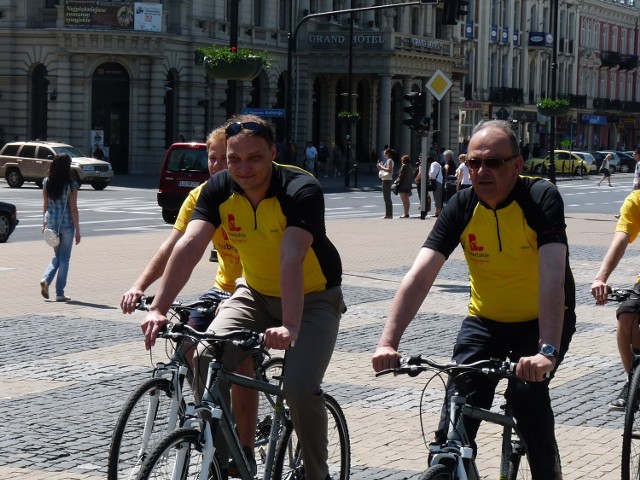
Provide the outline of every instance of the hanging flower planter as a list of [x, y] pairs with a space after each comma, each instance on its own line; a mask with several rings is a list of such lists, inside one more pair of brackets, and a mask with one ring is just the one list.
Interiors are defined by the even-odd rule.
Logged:
[[360, 114], [358, 112], [342, 111], [338, 113], [338, 118], [345, 123], [352, 124], [354, 124], [358, 122], [360, 118]]
[[213, 46], [200, 49], [204, 56], [204, 60], [203, 64], [210, 77], [228, 80], [244, 80], [248, 81], [252, 80], [259, 75], [263, 67], [266, 68], [270, 65], [269, 57], [265, 52], [261, 52], [245, 49], [238, 49], [235, 47], [216, 47]]
[[568, 100], [564, 99], [557, 99], [543, 98], [538, 102], [537, 106], [537, 110], [541, 115], [550, 116], [562, 116], [566, 115], [569, 111], [570, 105]]

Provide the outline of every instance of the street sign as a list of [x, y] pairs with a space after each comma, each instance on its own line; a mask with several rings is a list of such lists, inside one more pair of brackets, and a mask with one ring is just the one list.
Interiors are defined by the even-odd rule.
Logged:
[[245, 115], [250, 114], [266, 118], [281, 118], [285, 117], [285, 109], [271, 109], [249, 108], [244, 108], [241, 113]]
[[433, 95], [438, 101], [442, 100], [445, 94], [448, 92], [452, 85], [452, 82], [439, 68], [430, 79], [427, 83], [426, 87]]

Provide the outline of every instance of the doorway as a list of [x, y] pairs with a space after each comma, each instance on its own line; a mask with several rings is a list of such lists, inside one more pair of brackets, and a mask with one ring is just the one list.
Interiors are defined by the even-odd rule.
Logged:
[[110, 162], [115, 173], [128, 173], [129, 167], [128, 149], [129, 141], [129, 109], [130, 81], [129, 76], [123, 66], [117, 63], [103, 63], [94, 71], [92, 79], [92, 87], [91, 130], [103, 132], [105, 158]]

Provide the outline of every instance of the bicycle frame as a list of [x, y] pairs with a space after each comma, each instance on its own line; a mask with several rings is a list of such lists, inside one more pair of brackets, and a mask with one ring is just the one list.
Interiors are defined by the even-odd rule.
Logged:
[[506, 406], [504, 414], [496, 413], [486, 409], [466, 404], [466, 397], [456, 392], [450, 399], [450, 414], [448, 418], [449, 426], [446, 446], [436, 445], [429, 448], [432, 455], [430, 466], [445, 462], [450, 463], [455, 462], [458, 480], [480, 480], [480, 475], [475, 463], [473, 449], [465, 446], [471, 443], [465, 428], [463, 418], [468, 417], [504, 426], [503, 432], [502, 449], [499, 480], [508, 479], [510, 456], [513, 450], [512, 443], [512, 430], [518, 437], [517, 441], [523, 443], [515, 421], [511, 413], [510, 407]]
[[[233, 417], [219, 387], [219, 383], [222, 378], [230, 383], [276, 396], [275, 411], [270, 433], [264, 471], [264, 480], [268, 480], [271, 476], [275, 455], [276, 447], [281, 427], [284, 423], [285, 412], [283, 391], [279, 385], [275, 385], [224, 370], [218, 360], [213, 359], [210, 363], [208, 369], [206, 387], [201, 405], [188, 407], [184, 427], [195, 427], [203, 433], [203, 465], [210, 464], [215, 453], [215, 447], [213, 443], [218, 427], [220, 427], [228, 447], [231, 458], [235, 460], [241, 478], [248, 479], [253, 478], [232, 421]], [[213, 421], [203, 421], [202, 415], [196, 415], [203, 412], [210, 414]], [[201, 472], [201, 480], [207, 480], [209, 468], [204, 468]], [[178, 470], [183, 467], [182, 462], [177, 461], [176, 466]]]

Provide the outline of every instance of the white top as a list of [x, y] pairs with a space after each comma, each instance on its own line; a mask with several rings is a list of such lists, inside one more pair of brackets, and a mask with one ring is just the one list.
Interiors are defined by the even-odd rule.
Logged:
[[437, 183], [442, 183], [443, 179], [442, 172], [442, 168], [440, 164], [435, 161], [431, 163], [429, 170], [429, 178], [431, 179], [435, 179]]
[[461, 179], [460, 184], [463, 185], [471, 185], [472, 183], [470, 177], [470, 173], [467, 165], [466, 162], [460, 164], [458, 168], [456, 170], [456, 176]]

